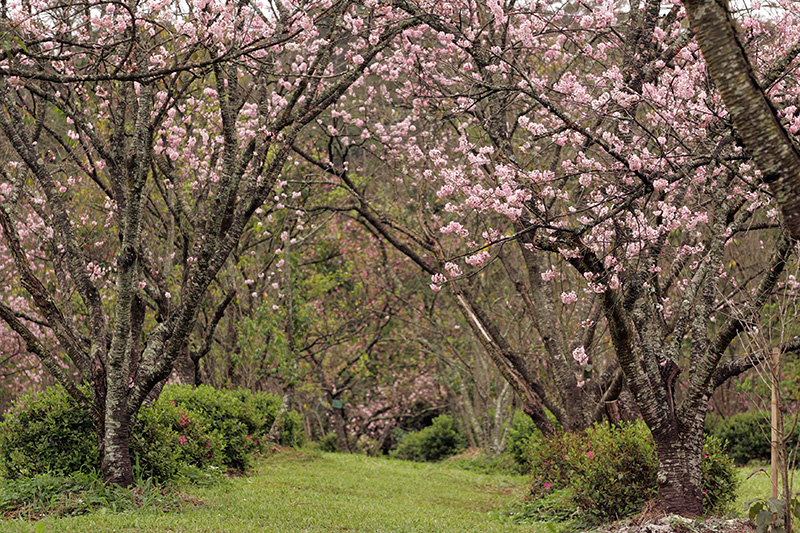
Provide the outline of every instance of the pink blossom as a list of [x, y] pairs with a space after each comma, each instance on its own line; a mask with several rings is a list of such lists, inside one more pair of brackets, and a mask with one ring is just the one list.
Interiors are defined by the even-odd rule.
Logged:
[[574, 291], [571, 291], [567, 292], [562, 292], [561, 295], [561, 299], [562, 303], [567, 304], [571, 304], [577, 301], [577, 295]]
[[490, 252], [484, 250], [474, 255], [470, 256], [465, 259], [466, 263], [467, 263], [477, 268], [483, 265], [490, 257]]
[[573, 358], [578, 364], [582, 366], [588, 364], [588, 355], [585, 350], [584, 346], [580, 346], [573, 350], [572, 354]]

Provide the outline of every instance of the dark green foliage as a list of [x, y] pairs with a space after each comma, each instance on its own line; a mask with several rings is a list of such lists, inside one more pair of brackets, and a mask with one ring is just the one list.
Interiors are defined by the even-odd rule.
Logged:
[[[165, 481], [185, 472], [218, 468], [246, 469], [252, 455], [265, 449], [265, 440], [281, 402], [276, 395], [239, 390], [217, 390], [206, 386], [196, 387], [173, 386], [165, 388], [160, 398], [152, 405], [141, 410], [131, 435], [131, 450], [135, 478]], [[0, 476], [11, 480], [46, 474], [66, 475], [82, 471], [89, 472], [99, 469], [98, 447], [90, 418], [63, 390], [53, 388], [42, 393], [21, 398], [0, 424]], [[281, 445], [301, 445], [304, 437], [301, 415], [291, 412], [285, 417]]]
[[153, 478], [159, 480], [171, 479], [177, 476], [187, 464], [200, 468], [221, 467], [225, 464], [221, 451], [223, 445], [217, 441], [218, 436], [207, 431], [208, 421], [203, 417], [179, 407], [173, 402], [159, 400], [149, 407], [141, 411], [131, 438], [131, 451], [134, 462], [135, 477], [142, 479]]
[[0, 477], [15, 479], [46, 473], [62, 474], [99, 468], [98, 444], [91, 419], [85, 411], [79, 408], [62, 388], [50, 388], [45, 391], [20, 398], [12, 409], [7, 412], [0, 426]]
[[[177, 409], [181, 418], [176, 426], [174, 418], [172, 428], [184, 437], [179, 442], [192, 463], [217, 456], [220, 464], [230, 468], [245, 471], [249, 465], [249, 458], [252, 453], [259, 451], [263, 439], [271, 426], [280, 404], [280, 399], [276, 397], [272, 404], [268, 401], [261, 402], [266, 411], [258, 411], [251, 392], [243, 390], [218, 390], [208, 386], [191, 387], [187, 386], [176, 386], [165, 389], [157, 403], [170, 403]], [[199, 428], [201, 435], [197, 436], [191, 433], [195, 428]]]
[[[736, 464], [743, 465], [751, 461], [768, 461], [770, 457], [770, 438], [771, 430], [769, 420], [762, 414], [756, 411], [741, 413], [722, 419], [717, 419], [707, 425], [708, 432], [724, 443], [726, 452]], [[800, 428], [787, 420], [785, 425], [788, 429], [794, 426], [794, 430], [790, 436], [787, 445], [791, 450], [797, 446]]]
[[732, 459], [724, 451], [724, 443], [712, 436], [707, 436], [704, 445], [702, 464], [702, 488], [704, 496], [704, 509], [708, 512], [723, 511], [735, 500], [738, 482], [737, 476]]
[[340, 451], [338, 443], [338, 438], [336, 434], [331, 432], [320, 438], [317, 444], [320, 451], [327, 452], [336, 452]]
[[657, 463], [651, 436], [645, 425], [641, 422], [636, 424], [624, 424], [612, 427], [607, 424], [599, 424], [587, 430], [585, 445], [582, 449], [571, 448], [567, 460], [572, 466], [573, 473], [570, 480], [574, 493], [573, 498], [578, 506], [601, 519], [614, 519], [633, 514], [639, 510], [645, 502], [656, 497], [657, 493], [656, 475]]
[[447, 415], [440, 415], [434, 419], [432, 425], [418, 431], [405, 434], [392, 454], [399, 458], [416, 461], [437, 461], [456, 453], [465, 447], [465, 439], [458, 430], [451, 416]]
[[[652, 438], [645, 424], [641, 422], [612, 426], [600, 424], [588, 429], [585, 433], [569, 434], [563, 433], [545, 438], [536, 432], [527, 442], [527, 451], [532, 479], [531, 494], [535, 499], [548, 498], [554, 492], [568, 491], [573, 511], [578, 510], [588, 522], [620, 518], [636, 513], [643, 504], [657, 496], [657, 461]], [[713, 511], [722, 509], [736, 497], [737, 479], [732, 463], [724, 454], [718, 439], [708, 438], [703, 453], [703, 486], [706, 510]], [[564, 501], [560, 496], [553, 501]], [[529, 514], [540, 513], [534, 509]]]
[[527, 452], [527, 445], [528, 441], [537, 430], [533, 421], [530, 417], [522, 411], [516, 409], [511, 423], [508, 429], [507, 438], [506, 451], [514, 460], [519, 465], [519, 469], [523, 472], [530, 471], [529, 455]]

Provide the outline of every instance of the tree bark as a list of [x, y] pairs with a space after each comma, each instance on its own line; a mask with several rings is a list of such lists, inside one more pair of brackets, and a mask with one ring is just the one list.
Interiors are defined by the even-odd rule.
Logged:
[[104, 482], [119, 485], [126, 487], [133, 484], [133, 476], [130, 449], [131, 417], [125, 412], [124, 405], [112, 404], [106, 410], [105, 430], [101, 450], [101, 464]]
[[712, 79], [719, 90], [735, 127], [762, 174], [764, 182], [768, 183], [781, 209], [787, 228], [794, 239], [800, 238], [800, 154], [779, 119], [763, 88], [759, 83], [737, 35], [727, 4], [716, 0], [687, 0], [684, 4]]
[[701, 484], [701, 468], [703, 435], [701, 429], [686, 433], [681, 433], [675, 430], [671, 430], [660, 434], [653, 433], [658, 459], [658, 470], [657, 477], [660, 501], [666, 512], [688, 517], [693, 517], [701, 515], [703, 510], [703, 500]]

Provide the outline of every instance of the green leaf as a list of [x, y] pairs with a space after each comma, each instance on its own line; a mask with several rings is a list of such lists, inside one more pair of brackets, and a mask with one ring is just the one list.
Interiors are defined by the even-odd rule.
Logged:
[[774, 497], [767, 498], [767, 502], [771, 511], [783, 517], [785, 510], [785, 504], [783, 500], [780, 500]]
[[764, 501], [759, 499], [760, 500], [752, 500], [747, 503], [749, 510], [748, 515], [750, 519], [755, 522], [756, 518], [759, 514], [764, 508]]
[[774, 517], [772, 512], [765, 509], [762, 509], [758, 514], [755, 521], [759, 532], [762, 532], [766, 530], [767, 526], [771, 525]]

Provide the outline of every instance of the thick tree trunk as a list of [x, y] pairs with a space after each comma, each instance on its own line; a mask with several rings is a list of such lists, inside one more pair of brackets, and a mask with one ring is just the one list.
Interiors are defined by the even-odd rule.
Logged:
[[105, 428], [102, 446], [101, 462], [104, 481], [110, 484], [116, 484], [126, 487], [133, 484], [132, 462], [130, 452], [130, 444], [131, 422], [130, 417], [121, 409], [112, 410], [108, 409], [106, 413]]
[[666, 512], [688, 517], [701, 516], [703, 500], [701, 484], [701, 468], [703, 435], [701, 430], [695, 434], [682, 434], [675, 431], [669, 431], [663, 434], [654, 436], [658, 460], [658, 472], [657, 476], [660, 502]]

